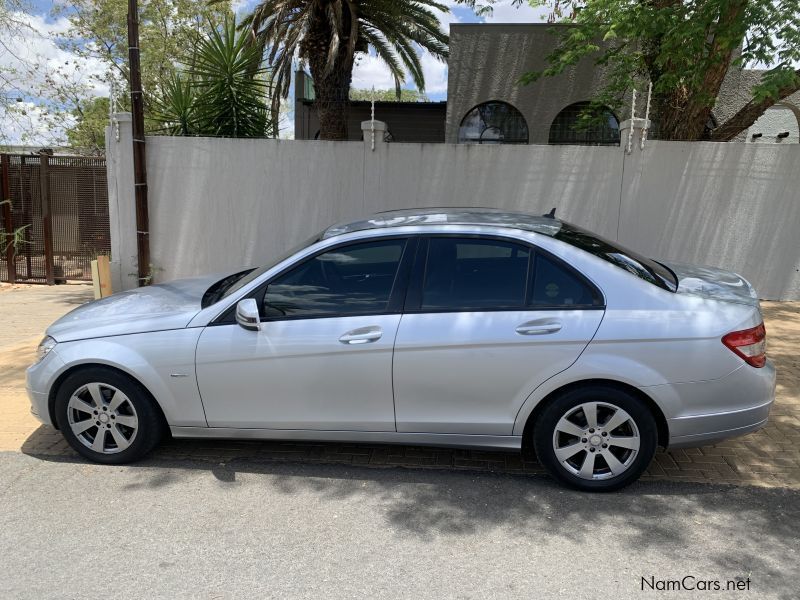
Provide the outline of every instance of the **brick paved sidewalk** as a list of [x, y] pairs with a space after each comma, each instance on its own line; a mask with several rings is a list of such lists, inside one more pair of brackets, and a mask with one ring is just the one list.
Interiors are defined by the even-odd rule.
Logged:
[[[764, 302], [763, 306], [769, 339], [768, 353], [778, 367], [777, 399], [768, 426], [761, 431], [714, 446], [658, 453], [644, 478], [793, 487], [800, 488], [800, 357], [796, 350], [800, 345], [800, 303]], [[14, 290], [0, 289], [0, 306], [7, 331], [16, 332], [0, 341], [0, 451], [18, 451], [44, 457], [78, 458], [57, 431], [39, 425], [30, 414], [24, 387], [24, 368], [33, 360], [34, 348], [47, 324], [77, 304], [91, 297], [90, 289], [80, 286], [59, 286], [52, 288], [37, 286], [19, 286]], [[195, 441], [168, 442], [154, 453], [154, 460], [196, 460], [214, 462], [282, 460], [308, 462], [528, 473], [541, 473], [542, 469], [532, 457], [512, 453], [402, 446], [310, 443]]]

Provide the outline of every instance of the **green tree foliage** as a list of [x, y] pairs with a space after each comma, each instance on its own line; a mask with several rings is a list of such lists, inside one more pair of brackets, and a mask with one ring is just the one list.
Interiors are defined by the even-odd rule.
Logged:
[[[521, 83], [529, 83], [545, 76], [555, 76], [584, 59], [592, 60], [607, 72], [607, 84], [594, 101], [618, 107], [633, 87], [643, 90], [648, 80], [653, 84], [653, 113], [661, 138], [685, 140], [709, 139], [726, 142], [749, 127], [767, 108], [800, 89], [800, 71], [796, 66], [800, 58], [800, 0], [529, 0], [532, 6], [547, 5], [551, 10], [551, 20], [568, 19], [574, 26], [559, 29], [559, 45], [549, 56], [546, 69], [523, 75]], [[751, 98], [736, 114], [711, 132], [706, 127], [724, 79], [730, 68], [756, 64], [766, 66], [760, 80], [751, 91]]]
[[409, 89], [401, 89], [399, 97], [396, 90], [386, 89], [379, 89], [375, 90], [369, 89], [354, 89], [350, 89], [349, 97], [351, 101], [370, 101], [372, 100], [385, 102], [390, 101], [415, 102], [428, 101], [427, 97], [424, 93], [417, 90]]
[[105, 128], [109, 122], [109, 97], [99, 97], [90, 99], [77, 105], [72, 112], [75, 119], [75, 124], [66, 130], [67, 139], [71, 148], [81, 152], [93, 155], [102, 155], [105, 150]]
[[261, 49], [251, 43], [248, 32], [237, 32], [236, 19], [226, 17], [220, 27], [210, 26], [208, 32], [199, 38], [191, 63], [187, 64], [183, 72], [173, 74], [161, 89], [161, 93], [153, 104], [152, 118], [161, 124], [163, 130], [171, 134], [237, 137], [263, 137], [274, 132], [269, 116], [269, 92], [266, 69], [262, 65]]
[[435, 10], [448, 12], [447, 5], [431, 0], [262, 0], [243, 23], [253, 34], [259, 48], [264, 50], [272, 70], [275, 93], [273, 100], [274, 112], [281, 97], [287, 98], [295, 57], [308, 63], [314, 83], [319, 118], [321, 139], [346, 139], [348, 98], [356, 53], [372, 52], [386, 64], [395, 82], [395, 92], [399, 97], [407, 73], [420, 91], [424, 91], [425, 83], [418, 51], [421, 47], [438, 59], [446, 60], [448, 37], [441, 29]]

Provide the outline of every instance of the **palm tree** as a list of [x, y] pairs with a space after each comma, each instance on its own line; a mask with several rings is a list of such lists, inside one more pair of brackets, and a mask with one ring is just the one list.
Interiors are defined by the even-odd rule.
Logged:
[[[272, 114], [276, 114], [280, 97], [287, 98], [294, 57], [308, 63], [314, 83], [317, 109], [320, 122], [320, 138], [329, 140], [346, 139], [348, 98], [356, 53], [373, 51], [388, 67], [394, 80], [398, 96], [407, 71], [419, 90], [424, 91], [425, 82], [417, 47], [421, 47], [441, 61], [447, 58], [448, 35], [441, 30], [439, 21], [432, 9], [447, 12], [447, 6], [433, 0], [262, 0], [242, 24], [249, 29], [258, 48], [264, 53], [272, 70], [273, 96]], [[465, 4], [474, 5], [474, 1], [465, 0]]]

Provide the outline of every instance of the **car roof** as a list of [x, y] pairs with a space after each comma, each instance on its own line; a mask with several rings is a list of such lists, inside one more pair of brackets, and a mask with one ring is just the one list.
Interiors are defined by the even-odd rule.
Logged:
[[487, 226], [523, 230], [553, 236], [561, 229], [562, 221], [550, 216], [539, 216], [521, 212], [515, 212], [489, 208], [471, 207], [447, 207], [445, 208], [426, 208], [395, 210], [377, 213], [360, 220], [344, 222], [331, 226], [323, 232], [320, 239], [326, 239], [352, 232], [410, 226], [433, 226], [458, 225]]

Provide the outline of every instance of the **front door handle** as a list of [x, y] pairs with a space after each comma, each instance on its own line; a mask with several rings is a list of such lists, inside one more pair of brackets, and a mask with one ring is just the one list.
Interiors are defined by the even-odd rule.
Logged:
[[544, 335], [558, 332], [561, 328], [561, 322], [557, 320], [533, 320], [520, 325], [514, 330], [521, 335]]
[[377, 326], [371, 326], [354, 329], [348, 332], [339, 337], [339, 341], [344, 344], [354, 345], [359, 344], [363, 344], [376, 341], [382, 337], [382, 329]]

